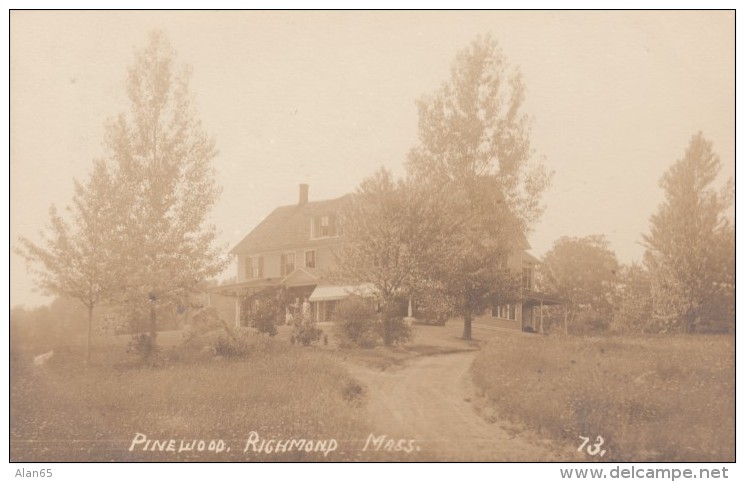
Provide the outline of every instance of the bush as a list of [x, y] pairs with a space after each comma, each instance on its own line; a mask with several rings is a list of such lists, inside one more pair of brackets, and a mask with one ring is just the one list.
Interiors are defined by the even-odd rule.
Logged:
[[214, 355], [226, 358], [240, 358], [248, 356], [250, 353], [250, 345], [247, 339], [242, 336], [231, 336], [221, 335], [214, 344]]
[[313, 343], [319, 341], [323, 335], [323, 331], [309, 323], [307, 324], [299, 324], [295, 325], [291, 339], [292, 344], [299, 343], [304, 346], [308, 346]]
[[144, 361], [153, 361], [159, 353], [159, 349], [156, 342], [155, 337], [152, 337], [148, 334], [142, 333], [144, 334], [134, 334], [127, 347], [127, 353], [138, 356]]
[[274, 317], [263, 317], [261, 318], [257, 318], [253, 320], [253, 326], [259, 333], [268, 335], [271, 337], [275, 336], [278, 333], [275, 322]]
[[352, 297], [340, 303], [336, 310], [335, 315], [338, 320], [337, 325], [338, 333], [343, 342], [350, 342], [356, 345], [367, 348], [375, 346], [380, 340], [380, 330], [376, 319], [377, 315], [374, 309], [360, 298]]
[[[413, 331], [406, 321], [400, 317], [390, 317], [387, 322], [388, 330], [388, 344], [394, 345], [408, 343], [413, 337]], [[381, 335], [385, 340], [385, 333], [381, 333]]]

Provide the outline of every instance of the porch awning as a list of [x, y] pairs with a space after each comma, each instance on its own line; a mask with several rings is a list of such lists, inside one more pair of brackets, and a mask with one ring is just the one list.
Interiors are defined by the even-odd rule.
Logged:
[[317, 286], [309, 297], [310, 302], [339, 300], [344, 299], [351, 295], [355, 295], [365, 297], [369, 297], [374, 295], [375, 291], [374, 285], [370, 284], [361, 284], [359, 285], [347, 285], [341, 286], [333, 285]]

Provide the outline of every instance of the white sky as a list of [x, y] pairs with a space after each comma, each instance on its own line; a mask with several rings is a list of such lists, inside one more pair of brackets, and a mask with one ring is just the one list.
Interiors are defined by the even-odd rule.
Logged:
[[[149, 29], [163, 29], [182, 60], [194, 68], [192, 88], [206, 131], [215, 136], [220, 153], [215, 163], [223, 193], [212, 214], [225, 246], [233, 246], [277, 205], [296, 203], [298, 183], [310, 183], [310, 200], [330, 198], [352, 191], [361, 179], [383, 164], [401, 175], [407, 151], [416, 143], [416, 99], [446, 81], [453, 55], [481, 33], [490, 33], [498, 40], [511, 63], [522, 68], [528, 90], [526, 111], [533, 119], [532, 142], [536, 153], [555, 174], [553, 185], [545, 195], [546, 212], [530, 238], [534, 254], [541, 256], [562, 235], [606, 234], [621, 262], [640, 260], [644, 250], [638, 243], [663, 196], [657, 180], [682, 155], [692, 134], [702, 130], [722, 159], [723, 176], [734, 176], [735, 117], [734, 12], [233, 12], [15, 12], [11, 14], [11, 97], [10, 246], [20, 235], [38, 239], [38, 231], [47, 223], [49, 205], [67, 206], [72, 196], [72, 177], [85, 177], [93, 159], [102, 155], [103, 122], [124, 109], [124, 78], [135, 49], [144, 46]], [[10, 255], [10, 305], [36, 305], [47, 300], [32, 292], [33, 284], [18, 256]]]

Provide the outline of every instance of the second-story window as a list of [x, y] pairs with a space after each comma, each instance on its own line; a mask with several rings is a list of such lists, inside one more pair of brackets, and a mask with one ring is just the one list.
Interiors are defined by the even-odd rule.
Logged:
[[311, 268], [315, 268], [316, 264], [316, 255], [315, 250], [310, 250], [305, 252], [305, 267]]
[[295, 253], [283, 253], [281, 259], [281, 275], [283, 276], [287, 275], [291, 273], [295, 270]]
[[246, 278], [255, 279], [262, 277], [262, 257], [258, 256], [246, 258], [245, 269], [245, 274]]
[[522, 271], [522, 286], [523, 288], [528, 290], [532, 290], [532, 268], [530, 267], [524, 267]]
[[332, 237], [337, 235], [337, 217], [334, 215], [327, 215], [323, 216], [315, 216], [312, 221], [312, 238]]

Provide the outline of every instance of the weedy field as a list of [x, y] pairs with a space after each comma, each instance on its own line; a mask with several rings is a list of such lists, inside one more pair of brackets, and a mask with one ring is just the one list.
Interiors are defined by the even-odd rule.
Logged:
[[[221, 359], [198, 352], [170, 357], [157, 366], [142, 365], [125, 352], [129, 337], [109, 337], [96, 340], [93, 362], [89, 368], [84, 367], [81, 346], [55, 347], [55, 356], [42, 367], [33, 366], [33, 358], [42, 348], [15, 343], [11, 351], [10, 397], [10, 460], [17, 461], [196, 461], [360, 460], [385, 458], [386, 454], [359, 452], [371, 430], [365, 425], [364, 408], [360, 402], [362, 390], [340, 365], [320, 350], [292, 346], [284, 340], [268, 339], [255, 335], [249, 357], [240, 359]], [[298, 450], [282, 453], [256, 453], [257, 442], [245, 452], [246, 442], [253, 431], [264, 440], [337, 440], [338, 448], [326, 456], [321, 452]], [[142, 442], [129, 452], [130, 445], [138, 432], [150, 440], [176, 440], [177, 450], [181, 441], [205, 440], [205, 451], [142, 450], [146, 445]], [[232, 450], [215, 453], [208, 450], [209, 442], [220, 439]], [[180, 334], [162, 333], [158, 339], [163, 346], [177, 343]]]
[[640, 461], [735, 461], [734, 337], [724, 335], [696, 335], [691, 336], [606, 337], [588, 338], [521, 336], [494, 337], [479, 353], [472, 367], [475, 384], [495, 409], [495, 415], [538, 430], [547, 436], [581, 445], [589, 438], [581, 450], [589, 460]]

